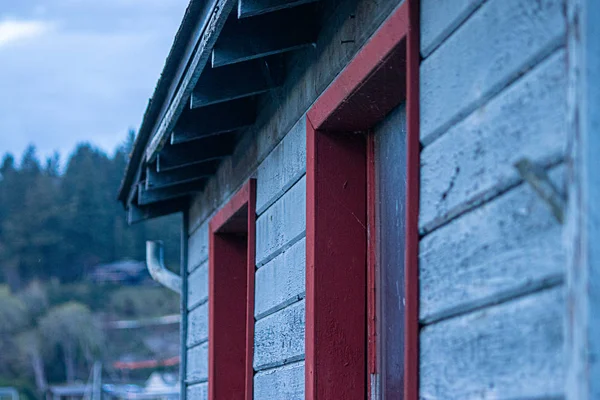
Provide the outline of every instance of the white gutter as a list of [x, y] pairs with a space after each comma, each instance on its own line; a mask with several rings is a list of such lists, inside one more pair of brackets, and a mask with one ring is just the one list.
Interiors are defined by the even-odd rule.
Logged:
[[146, 261], [148, 270], [153, 279], [167, 288], [181, 294], [182, 281], [180, 276], [168, 270], [164, 264], [163, 247], [163, 243], [159, 241], [146, 241]]

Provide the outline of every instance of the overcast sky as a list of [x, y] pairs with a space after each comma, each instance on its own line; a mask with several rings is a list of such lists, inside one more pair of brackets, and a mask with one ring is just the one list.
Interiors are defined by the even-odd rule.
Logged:
[[148, 100], [151, 96], [187, 4], [189, 0], [0, 0], [0, 155], [10, 150], [19, 160], [25, 147], [30, 143], [36, 144], [41, 159], [57, 150], [64, 160], [78, 142], [88, 141], [111, 153], [117, 144], [123, 141], [129, 128], [138, 128]]

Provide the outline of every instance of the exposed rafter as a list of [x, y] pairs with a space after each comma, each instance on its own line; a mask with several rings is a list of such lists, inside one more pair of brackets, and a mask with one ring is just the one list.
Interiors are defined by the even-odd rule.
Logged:
[[238, 5], [238, 18], [250, 17], [271, 12], [294, 7], [304, 4], [318, 1], [316, 0], [239, 0]]
[[199, 164], [219, 160], [231, 154], [235, 143], [235, 138], [233, 133], [230, 134], [210, 137], [203, 140], [177, 145], [166, 145], [159, 154], [157, 160], [157, 171], [160, 173], [184, 167], [190, 165]]
[[317, 35], [317, 23], [314, 4], [306, 4], [292, 9], [287, 9], [250, 18], [238, 19], [233, 16], [228, 19], [219, 38], [216, 43], [212, 53], [212, 64], [213, 68], [268, 56], [294, 50], [315, 44]]
[[254, 123], [256, 112], [255, 100], [251, 97], [246, 97], [237, 100], [219, 103], [204, 107], [188, 110], [182, 115], [171, 136], [170, 144], [178, 144], [211, 136], [226, 133], [249, 126]]
[[[127, 213], [127, 220], [129, 225], [131, 225], [146, 220], [160, 217], [183, 211], [189, 206], [189, 199], [184, 197], [176, 199], [162, 202], [148, 206], [140, 206], [130, 203], [128, 204]], [[136, 193], [137, 193], [137, 190], [131, 190]]]
[[157, 172], [155, 166], [147, 166], [146, 173], [145, 188], [149, 190], [152, 189], [158, 189], [208, 178], [216, 172], [218, 165], [218, 160], [197, 165], [193, 165], [165, 172]]
[[218, 68], [208, 68], [202, 75], [192, 94], [190, 104], [192, 109], [251, 96], [268, 91], [280, 85], [283, 79], [283, 66], [280, 60], [275, 58], [254, 60]]
[[141, 182], [138, 185], [138, 206], [144, 206], [159, 202], [180, 198], [201, 190], [204, 186], [206, 180], [196, 180], [191, 182], [179, 184], [177, 185], [159, 189], [146, 189], [145, 182]]

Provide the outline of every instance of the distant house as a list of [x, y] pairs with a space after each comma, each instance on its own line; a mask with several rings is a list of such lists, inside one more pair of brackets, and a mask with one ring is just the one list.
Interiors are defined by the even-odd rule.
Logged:
[[145, 283], [152, 284], [153, 282], [144, 262], [132, 260], [123, 260], [106, 264], [101, 264], [94, 267], [88, 275], [88, 279], [95, 283], [104, 284], [108, 283], [128, 285], [134, 285]]
[[593, 399], [600, 391], [600, 304], [600, 201], [600, 97], [600, 2], [589, 0], [191, 0], [141, 125], [119, 195], [131, 223], [182, 212], [182, 399], [372, 400], [377, 399]]

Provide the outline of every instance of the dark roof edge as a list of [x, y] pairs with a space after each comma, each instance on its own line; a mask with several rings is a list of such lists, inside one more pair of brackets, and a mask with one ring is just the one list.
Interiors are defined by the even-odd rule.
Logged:
[[185, 53], [186, 48], [198, 20], [201, 16], [200, 11], [206, 0], [191, 0], [186, 10], [181, 24], [177, 32], [152, 96], [144, 113], [141, 125], [137, 134], [136, 138], [125, 172], [119, 191], [117, 199], [125, 205], [135, 177], [144, 155], [145, 149], [159, 117], [164, 102], [168, 101], [167, 97], [170, 87], [178, 82], [173, 82], [174, 76], [181, 62], [185, 62], [188, 60], [180, 60]]

